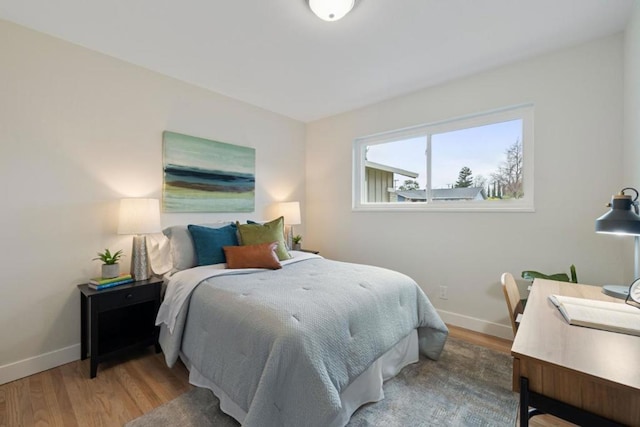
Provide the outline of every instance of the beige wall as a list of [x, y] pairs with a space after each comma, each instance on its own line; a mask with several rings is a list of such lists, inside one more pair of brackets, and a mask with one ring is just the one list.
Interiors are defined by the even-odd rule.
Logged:
[[[586, 283], [623, 282], [620, 239], [594, 233], [594, 220], [605, 212], [604, 205], [622, 183], [623, 38], [619, 35], [508, 66], [312, 123], [307, 126], [307, 244], [321, 250], [325, 256], [388, 267], [408, 274], [419, 283], [443, 315], [445, 321], [508, 338], [511, 332], [499, 280], [501, 272], [509, 271], [518, 277], [522, 270], [533, 269], [552, 273], [569, 271], [570, 264], [575, 263], [580, 281]], [[351, 212], [352, 177], [352, 141], [357, 137], [524, 103], [535, 103], [535, 213]], [[438, 288], [448, 286], [449, 299], [438, 299]]]
[[[256, 148], [256, 212], [252, 214], [164, 214], [162, 225], [226, 219], [264, 218], [265, 207], [277, 200], [304, 200], [304, 124], [160, 75], [4, 21], [0, 21], [0, 179], [2, 183], [1, 222], [4, 227], [0, 244], [0, 384], [18, 375], [47, 368], [79, 357], [79, 295], [76, 285], [99, 273], [99, 262], [91, 261], [96, 252], [105, 248], [130, 250], [131, 236], [116, 236], [118, 199], [122, 197], [161, 197], [162, 173], [162, 131], [167, 130]], [[129, 269], [127, 256], [123, 270]], [[303, 233], [304, 224], [295, 229]]]

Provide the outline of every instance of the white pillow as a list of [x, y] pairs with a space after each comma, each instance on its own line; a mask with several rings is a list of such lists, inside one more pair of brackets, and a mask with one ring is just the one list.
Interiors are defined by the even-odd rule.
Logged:
[[[197, 264], [197, 258], [193, 241], [187, 225], [176, 225], [164, 229], [163, 232], [171, 242], [171, 254], [174, 272], [195, 267]], [[196, 224], [203, 226], [213, 228], [220, 228], [235, 222], [220, 222], [212, 224]]]

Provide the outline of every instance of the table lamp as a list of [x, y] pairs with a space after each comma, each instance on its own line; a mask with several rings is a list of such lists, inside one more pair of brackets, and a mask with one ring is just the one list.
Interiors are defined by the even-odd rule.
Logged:
[[285, 226], [289, 225], [289, 232], [286, 237], [287, 237], [287, 243], [291, 249], [292, 245], [293, 231], [293, 226], [301, 224], [300, 204], [297, 200], [293, 202], [282, 202], [277, 205], [277, 211], [279, 215], [284, 217], [284, 222]]
[[[638, 191], [634, 188], [628, 187], [622, 189], [619, 194], [613, 196], [610, 204], [606, 205], [612, 209], [595, 221], [595, 231], [598, 233], [604, 233], [622, 235], [631, 235], [635, 236], [634, 249], [634, 279], [639, 278], [639, 262], [638, 257], [640, 250], [640, 217], [638, 211]], [[603, 292], [608, 295], [617, 298], [626, 299], [629, 293], [629, 286], [604, 285]], [[635, 193], [635, 197], [625, 194], [625, 190]]]
[[132, 198], [121, 199], [120, 204], [118, 234], [134, 234], [131, 258], [131, 274], [136, 281], [142, 280], [146, 280], [150, 277], [150, 273], [145, 234], [157, 233], [161, 231], [159, 207], [159, 199]]

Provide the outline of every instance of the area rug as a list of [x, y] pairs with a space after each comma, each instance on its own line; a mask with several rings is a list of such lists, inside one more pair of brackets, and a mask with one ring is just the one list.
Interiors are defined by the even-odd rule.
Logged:
[[[500, 353], [453, 338], [449, 338], [440, 360], [436, 362], [422, 357], [418, 363], [407, 366], [395, 377], [384, 384], [385, 399], [362, 407], [351, 417], [348, 427], [393, 426], [515, 426], [518, 403], [518, 396], [511, 391], [512, 360], [509, 355]], [[194, 388], [175, 399], [128, 423], [126, 427], [180, 426], [185, 427], [236, 427], [240, 424], [220, 411], [218, 399], [207, 389]]]

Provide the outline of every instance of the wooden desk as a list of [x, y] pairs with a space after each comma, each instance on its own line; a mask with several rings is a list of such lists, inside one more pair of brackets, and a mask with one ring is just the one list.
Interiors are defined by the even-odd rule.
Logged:
[[604, 295], [599, 287], [536, 279], [533, 284], [522, 320], [512, 346], [513, 364], [513, 389], [520, 392], [520, 427], [528, 426], [527, 410], [529, 405], [583, 426], [629, 425], [640, 426], [640, 337], [569, 325], [558, 310], [548, 299], [548, 295], [554, 294], [609, 301], [624, 302]]

